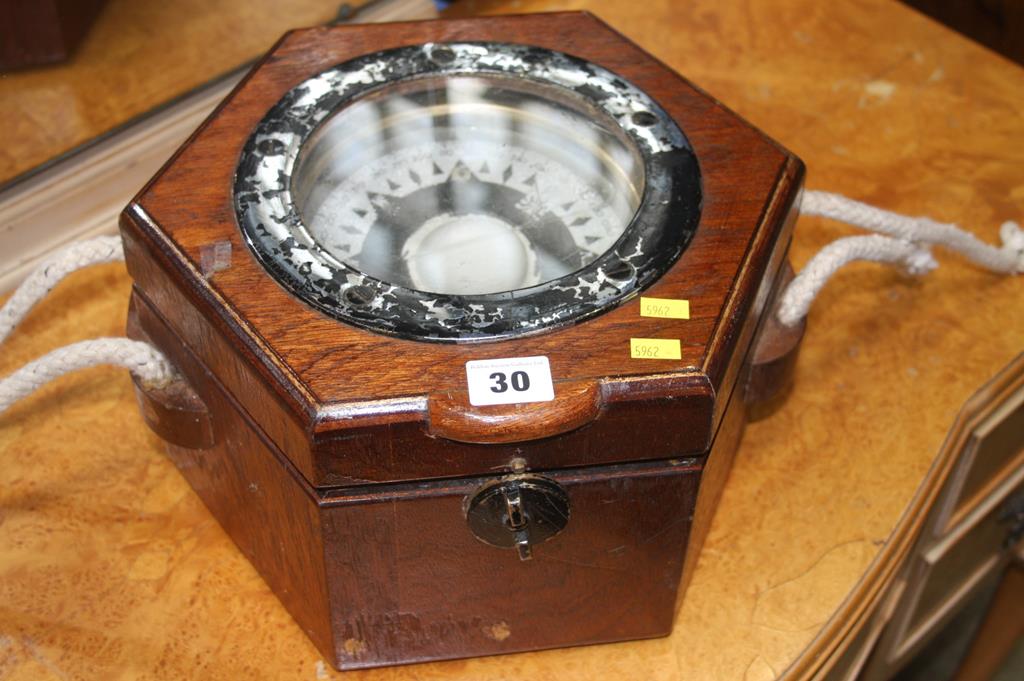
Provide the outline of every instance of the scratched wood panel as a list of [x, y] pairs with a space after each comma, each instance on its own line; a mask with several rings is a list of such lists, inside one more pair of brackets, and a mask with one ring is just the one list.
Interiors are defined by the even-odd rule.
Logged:
[[[857, 583], [873, 559], [882, 554], [963, 400], [1022, 349], [1024, 281], [990, 276], [940, 252], [941, 269], [917, 283], [877, 266], [855, 266], [832, 282], [814, 308], [791, 395], [777, 413], [748, 427], [672, 635], [666, 639], [335, 675], [166, 459], [137, 416], [127, 375], [103, 368], [67, 377], [0, 417], [0, 651], [0, 673], [11, 679], [143, 677], [147, 678], [404, 679], [490, 679], [513, 678], [703, 680], [779, 678], [794, 664], [813, 669], [805, 654], [868, 585]], [[809, 164], [808, 187], [833, 189], [891, 208], [960, 222], [991, 243], [1002, 220], [1019, 217], [1024, 196], [1021, 70], [898, 4], [881, 0], [827, 5], [809, 0], [770, 0], [752, 5], [715, 2], [548, 2], [525, 0], [515, 10], [588, 7], [795, 151]], [[5, 373], [43, 351], [81, 338], [122, 332], [130, 280], [115, 265], [76, 276], [60, 288], [3, 347], [0, 371]], [[797, 269], [824, 243], [853, 231], [815, 218], [800, 220], [792, 252]], [[462, 0], [463, 12], [484, 6]]]

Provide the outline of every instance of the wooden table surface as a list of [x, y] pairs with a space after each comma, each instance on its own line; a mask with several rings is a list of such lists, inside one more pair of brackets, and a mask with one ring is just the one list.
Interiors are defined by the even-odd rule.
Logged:
[[[324, 23], [336, 17], [341, 3], [331, 0], [244, 0], [174, 0], [108, 0], [88, 32], [66, 64], [0, 73], [0, 121], [4, 121], [4, 144], [0, 145], [0, 185], [168, 101], [263, 54], [287, 27]], [[351, 0], [348, 4], [358, 6], [367, 0]]]
[[[345, 679], [605, 679], [757, 681], [806, 675], [837, 643], [882, 560], [910, 519], [904, 516], [962, 402], [1024, 348], [1024, 277], [996, 277], [941, 251], [939, 270], [917, 282], [877, 265], [854, 265], [837, 276], [815, 303], [791, 395], [777, 412], [749, 426], [672, 636], [666, 639], [349, 673]], [[99, 368], [64, 377], [0, 417], [0, 675], [1, 679], [323, 679], [335, 676], [171, 465], [138, 416], [126, 372]], [[894, 210], [958, 222], [990, 242], [998, 242], [998, 224], [1024, 213], [1024, 71], [895, 2], [788, 0], [736, 3], [708, 0], [463, 2], [457, 11], [589, 9], [797, 153], [808, 163], [807, 186], [833, 190]], [[75, 275], [56, 290], [7, 342], [0, 356], [0, 375], [52, 348], [87, 337], [122, 334], [129, 282], [121, 266], [108, 265]], [[792, 257], [798, 269], [822, 245], [854, 230], [805, 217], [798, 223]]]

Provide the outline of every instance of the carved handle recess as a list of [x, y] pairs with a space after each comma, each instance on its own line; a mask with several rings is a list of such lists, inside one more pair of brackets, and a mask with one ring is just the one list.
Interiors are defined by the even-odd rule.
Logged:
[[477, 443], [510, 443], [546, 437], [576, 429], [595, 419], [601, 408], [601, 392], [599, 384], [593, 381], [556, 383], [554, 401], [477, 407], [470, 404], [468, 392], [464, 390], [430, 394], [428, 399], [429, 431], [432, 435], [462, 442]]

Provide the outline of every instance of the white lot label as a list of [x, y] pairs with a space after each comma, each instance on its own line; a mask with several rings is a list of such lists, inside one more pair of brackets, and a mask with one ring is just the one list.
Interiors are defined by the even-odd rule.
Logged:
[[551, 401], [554, 397], [550, 368], [547, 356], [525, 357], [470, 361], [466, 363], [466, 370], [470, 403], [475, 406]]

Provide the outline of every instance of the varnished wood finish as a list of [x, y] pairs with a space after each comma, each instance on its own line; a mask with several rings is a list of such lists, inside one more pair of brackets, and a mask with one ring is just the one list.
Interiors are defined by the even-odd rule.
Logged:
[[360, 494], [332, 496], [325, 536], [328, 578], [333, 586], [335, 642], [342, 668], [519, 651], [667, 635], [671, 628], [685, 545], [699, 477], [699, 463], [676, 461], [561, 471], [547, 475], [565, 488], [572, 502], [572, 515], [566, 529], [552, 540], [534, 547], [534, 559], [522, 563], [514, 551], [485, 545], [470, 533], [463, 518], [465, 499], [491, 478], [470, 479]]
[[136, 385], [136, 392], [142, 417], [150, 428], [166, 442], [191, 449], [205, 449], [213, 446], [214, 442], [210, 411], [187, 382], [181, 379], [175, 380], [166, 386], [156, 387], [143, 385], [137, 379], [133, 379]]
[[[744, 399], [748, 405], [771, 400], [781, 394], [790, 386], [800, 345], [806, 329], [806, 317], [789, 327], [782, 325], [774, 313], [765, 315], [755, 338], [744, 387]], [[778, 298], [795, 276], [790, 265], [786, 262], [780, 270], [767, 307], [773, 311], [777, 309]]]
[[[560, 14], [461, 22], [396, 24], [307, 30], [287, 36], [123, 214], [129, 270], [182, 338], [219, 336], [195, 351], [206, 365], [217, 368], [225, 361], [247, 365], [216, 370], [228, 388], [254, 414], [271, 402], [287, 406], [284, 416], [264, 419], [274, 441], [293, 439], [295, 425], [312, 433], [311, 444], [291, 443], [283, 449], [316, 486], [377, 478], [372, 464], [339, 471], [340, 460], [364, 450], [374, 461], [392, 459], [392, 480], [424, 477], [414, 457], [395, 458], [388, 438], [364, 438], [358, 429], [386, 423], [396, 434], [423, 429], [429, 396], [464, 390], [466, 360], [510, 356], [548, 355], [556, 387], [556, 393], [574, 402], [576, 389], [599, 395], [601, 416], [589, 431], [566, 435], [567, 447], [588, 464], [677, 455], [706, 449], [726, 401], [714, 397], [730, 395], [789, 237], [790, 215], [803, 173], [800, 162], [597, 20], [586, 15]], [[506, 40], [563, 50], [602, 64], [646, 90], [677, 120], [690, 139], [701, 165], [703, 196], [701, 224], [692, 243], [671, 271], [647, 290], [647, 295], [690, 299], [691, 320], [640, 318], [636, 299], [584, 324], [510, 342], [457, 345], [425, 344], [378, 335], [343, 325], [303, 305], [272, 280], [248, 253], [234, 220], [230, 191], [235, 162], [252, 127], [297, 82], [332, 65], [371, 50], [441, 40]], [[581, 425], [581, 414], [599, 410], [550, 403], [525, 410], [517, 415], [519, 436], [540, 432], [559, 433]], [[660, 445], [633, 439], [629, 448], [615, 447], [613, 425], [623, 420], [631, 402], [654, 418], [689, 424], [687, 430], [644, 428]], [[683, 353], [681, 361], [630, 360], [629, 337], [681, 338]], [[232, 244], [232, 266], [207, 280], [196, 271], [201, 248], [217, 241]], [[446, 459], [465, 456], [468, 465], [451, 469], [453, 475], [480, 473], [512, 458], [502, 451], [497, 462], [446, 444]], [[529, 465], [545, 469], [582, 463], [539, 450]], [[653, 402], [638, 379], [648, 374], [663, 386], [667, 377], [674, 390]], [[252, 366], [269, 388], [251, 388]], [[501, 407], [480, 409], [482, 413], [510, 413]], [[355, 453], [337, 451], [339, 440]]]
[[[175, 445], [171, 453], [190, 481], [332, 663], [345, 669], [664, 635], [669, 630], [702, 468], [710, 450], [715, 473], [700, 505], [701, 540], [724, 480], [744, 422], [744, 398], [734, 391], [787, 249], [802, 172], [800, 162], [588, 14], [561, 14], [489, 20], [413, 23], [301, 31], [285, 36], [125, 211], [122, 226], [140, 323], [128, 331], [169, 349], [175, 360], [203, 367], [196, 392], [209, 407], [218, 445], [195, 453]], [[636, 299], [585, 323], [510, 341], [453, 345], [417, 343], [362, 331], [312, 311], [280, 288], [247, 251], [233, 217], [231, 182], [240, 147], [263, 114], [291, 87], [321, 70], [369, 51], [446, 40], [495, 40], [562, 49], [610, 68], [654, 96], [689, 136], [701, 168], [702, 214], [695, 238], [677, 263], [647, 293], [690, 300], [690, 320], [640, 317]], [[463, 513], [470, 496], [495, 474], [536, 470], [565, 485], [572, 509], [568, 527], [527, 562], [473, 538]], [[548, 356], [555, 384], [554, 400], [523, 405], [473, 407], [465, 389], [465, 360], [528, 355]], [[631, 336], [680, 338], [685, 356], [679, 361], [637, 361], [628, 356]], [[310, 576], [281, 558], [292, 532], [305, 536], [297, 549], [313, 551], [299, 562], [326, 561], [313, 596], [294, 594]], [[231, 266], [211, 274], [200, 270], [202, 251], [215, 243], [231, 247]], [[280, 488], [251, 520], [246, 489]], [[329, 621], [308, 600], [328, 594]], [[277, 468], [281, 483], [250, 472]], [[275, 512], [293, 520], [285, 528], [270, 520]], [[239, 428], [246, 430], [244, 452], [236, 446]], [[586, 34], [587, 41], [565, 43], [564, 36]], [[331, 495], [331, 512], [321, 509], [322, 494]], [[414, 483], [408, 492], [381, 483]], [[439, 595], [436, 584], [451, 584], [452, 594]], [[257, 447], [249, 430], [266, 438]]]
[[969, 681], [990, 680], [999, 672], [1007, 658], [1024, 638], [1024, 618], [1020, 617], [1021, 605], [1024, 601], [1024, 564], [1019, 561], [1007, 567], [987, 613], [952, 681]]
[[20, 0], [1, 0], [0, 5], [0, 69], [8, 70], [48, 64], [65, 60], [75, 48], [84, 35], [103, 4], [103, 0], [37, 0], [31, 3]]
[[[865, 681], [883, 681], [908, 664], [987, 584], [993, 583], [1023, 544], [1011, 535], [1011, 527], [1000, 520], [1001, 510], [1024, 493], [1024, 431], [1016, 431], [999, 445], [1021, 454], [1015, 463], [990, 470], [992, 486], [983, 500], [973, 495], [974, 508], [956, 526], [948, 521], [963, 496], [965, 483], [976, 462], [977, 445], [999, 430], [996, 426], [1005, 420], [1012, 424], [1024, 387], [1024, 353], [1019, 356], [973, 395], [962, 408], [916, 500], [927, 508], [895, 543], [903, 553], [897, 562], [879, 561], [897, 572], [897, 582], [887, 595], [889, 605], [873, 616], [885, 621], [885, 628], [865, 670]], [[892, 552], [886, 552], [885, 558], [892, 558]]]
[[[428, 399], [428, 431], [431, 435], [461, 442], [480, 443], [511, 443], [540, 439], [564, 433], [586, 425], [597, 418], [601, 408], [602, 398], [599, 385], [588, 380], [575, 385], [567, 382], [558, 383], [553, 409], [543, 402], [500, 406], [484, 410], [470, 405], [467, 390], [450, 390], [443, 393], [432, 393]], [[531, 412], [541, 412], [541, 418], [532, 417]]]
[[309, 484], [289, 463], [280, 459], [279, 452], [248, 414], [238, 408], [236, 399], [220, 387], [215, 377], [206, 371], [186, 345], [182, 344], [143, 296], [134, 292], [129, 307], [130, 330], [161, 347], [212, 414], [212, 442], [201, 448], [183, 446], [171, 439], [167, 443], [168, 454], [213, 515], [258, 571], [316, 646], [330, 656], [333, 648], [330, 621], [330, 600], [323, 559], [324, 547], [320, 516]]
[[[995, 277], [939, 251], [940, 269], [912, 282], [878, 265], [855, 265], [836, 276], [814, 307], [788, 399], [770, 417], [748, 425], [669, 638], [335, 674], [162, 452], [162, 446], [138, 416], [131, 380], [119, 369], [93, 369], [62, 378], [0, 416], [0, 633], [4, 638], [0, 675], [15, 681], [56, 678], [251, 679], [457, 680], [555, 678], [567, 681], [697, 681], [819, 678], [849, 646], [890, 586], [910, 532], [918, 528], [938, 471], [928, 471], [961, 404], [1019, 352], [1024, 323], [1014, 304], [1024, 297], [1024, 278]], [[965, 225], [987, 242], [997, 242], [1000, 221], [1019, 217], [1023, 122], [1009, 113], [1024, 108], [1020, 69], [897, 3], [881, 0], [826, 5], [812, 0], [767, 0], [757, 3], [591, 0], [526, 0], [496, 3], [460, 0], [452, 11], [589, 9], [795, 151], [808, 162], [810, 187], [834, 190], [909, 214], [926, 214]], [[0, 373], [6, 374], [42, 352], [87, 337], [122, 334], [131, 281], [119, 265], [79, 272], [55, 290], [2, 346]], [[824, 243], [855, 231], [818, 218], [800, 218], [790, 254], [798, 270]], [[210, 54], [209, 29], [181, 34], [198, 57]]]
[[[523, 448], [515, 443], [485, 446], [426, 436], [418, 408], [404, 414], [392, 403], [385, 412], [363, 416], [358, 426], [339, 432], [334, 422], [311, 424], [312, 435], [307, 435], [301, 414], [296, 414], [260, 375], [254, 359], [266, 346], [232, 346], [215, 325], [210, 323], [181, 289], [181, 278], [198, 275], [183, 265], [174, 278], [145, 256], [132, 231], [124, 232], [125, 248], [132, 263], [132, 277], [157, 309], [170, 311], [168, 323], [212, 366], [221, 367], [219, 377], [236, 399], [311, 483], [319, 487], [512, 472], [511, 460], [523, 457]], [[711, 419], [713, 401], [706, 377], [694, 371], [602, 385], [602, 400], [617, 408], [605, 410], [601, 419], [588, 426], [532, 443], [527, 459], [528, 467], [546, 469], [599, 464], [653, 456], [651, 452], [661, 450], [679, 456], [702, 454], [710, 444], [702, 430]], [[682, 392], [694, 394], [689, 409], [680, 413], [673, 407], [673, 396]], [[382, 430], [388, 447], [381, 451]], [[313, 459], [312, 437], [319, 455]], [[637, 421], [646, 425], [636, 430]]]
[[1014, 0], [963, 0], [959, 2], [943, 2], [939, 0], [901, 0], [906, 4], [943, 23], [947, 26], [1024, 66], [1024, 47], [1021, 43], [1019, 37], [1024, 31], [1024, 6]]
[[136, 331], [163, 345], [214, 414], [216, 444], [198, 448], [169, 445], [170, 455], [195, 490], [329, 661], [343, 669], [659, 636], [669, 633], [702, 463], [699, 459], [570, 470], [548, 475], [565, 488], [571, 501], [571, 522], [556, 539], [536, 547], [534, 560], [523, 564], [514, 552], [477, 541], [464, 520], [465, 501], [493, 478], [465, 478], [446, 482], [315, 490], [181, 343], [138, 291], [130, 315]]
[[[5, 122], [5, 143], [0, 146], [0, 186], [132, 120], [261, 56], [287, 29], [324, 23], [336, 17], [339, 4], [317, 0], [292, 0], [285, 5], [275, 0], [177, 0], [173, 3], [109, 0], [67, 64], [5, 73], [0, 80], [0, 118]], [[90, 5], [90, 0], [73, 0], [72, 5]], [[348, 0], [351, 6], [365, 5], [365, 0]], [[23, 5], [45, 4], [34, 0], [20, 0]]]
[[[179, 374], [167, 386], [145, 386], [137, 377], [132, 377], [141, 415], [148, 426], [165, 442], [189, 449], [203, 450], [212, 447], [215, 443], [211, 412], [185, 377]], [[152, 344], [155, 342], [142, 327], [139, 320], [138, 303], [133, 300], [129, 307], [127, 326], [132, 337]]]
[[[830, 627], [845, 627], [850, 634], [819, 637], [820, 644], [838, 647], [838, 652], [819, 662], [811, 657], [801, 659], [801, 667], [828, 669], [867, 626], [873, 633], [859, 644], [871, 647], [856, 655], [864, 666], [864, 681], [881, 681], [889, 678], [904, 665], [963, 607], [985, 578], [994, 577], [1010, 560], [1005, 543], [1006, 527], [991, 533], [992, 505], [997, 507], [1024, 484], [1024, 459], [1016, 468], [992, 475], [1001, 487], [987, 501], [990, 510], [977, 513], [970, 524], [951, 529], [946, 522], [956, 503], [973, 462], [969, 452], [978, 433], [994, 419], [1004, 418], [1003, 407], [1014, 403], [1024, 387], [1024, 354], [1019, 355], [967, 399], [958, 413], [939, 452], [907, 510], [907, 520], [897, 528], [865, 575], [863, 587], [845, 605], [845, 618], [832, 621]], [[955, 554], [962, 559], [957, 569], [950, 570], [946, 558]], [[930, 590], [932, 598], [922, 597]], [[809, 675], [803, 668], [794, 670]]]
[[741, 403], [743, 399], [743, 395], [734, 395], [716, 436], [712, 447], [707, 457], [693, 514], [690, 543], [686, 554], [682, 577], [681, 590], [685, 593], [691, 579], [725, 485], [728, 479], [738, 445], [742, 436], [747, 415]]

